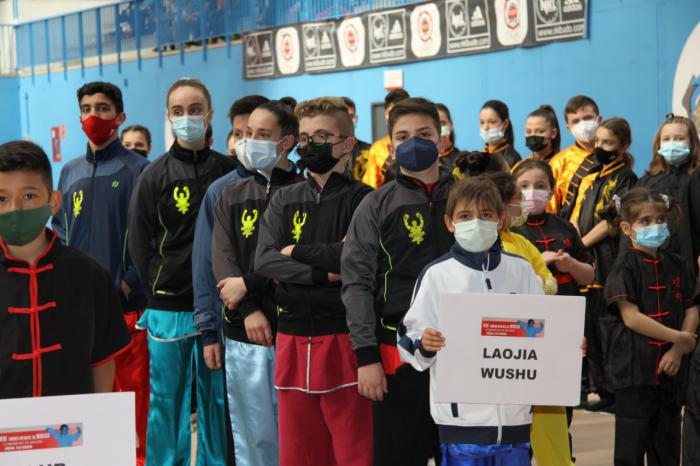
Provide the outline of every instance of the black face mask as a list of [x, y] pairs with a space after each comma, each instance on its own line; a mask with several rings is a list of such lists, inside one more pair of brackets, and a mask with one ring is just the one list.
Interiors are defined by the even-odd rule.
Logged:
[[140, 155], [147, 159], [148, 156], [148, 152], [142, 149], [133, 148], [131, 151]]
[[304, 146], [299, 146], [297, 152], [300, 157], [300, 162], [303, 167], [316, 174], [325, 174], [335, 167], [339, 160], [333, 157], [332, 152], [334, 144], [331, 143], [317, 144], [310, 142]]
[[594, 150], [594, 155], [598, 162], [604, 165], [609, 163], [613, 160], [617, 158], [619, 154], [618, 151], [607, 151], [597, 146]]
[[526, 146], [534, 152], [538, 152], [547, 147], [547, 145], [543, 136], [526, 136]]

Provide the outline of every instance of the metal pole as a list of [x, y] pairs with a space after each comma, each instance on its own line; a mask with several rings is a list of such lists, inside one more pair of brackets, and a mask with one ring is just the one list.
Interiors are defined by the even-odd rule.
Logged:
[[121, 26], [119, 14], [119, 5], [115, 3], [114, 8], [115, 34], [116, 48], [117, 53], [118, 71], [121, 75], [122, 70], [121, 51]]
[[95, 9], [96, 27], [96, 31], [97, 47], [98, 59], [99, 71], [100, 77], [103, 73], [103, 65], [102, 56], [103, 52], [102, 41], [102, 36], [101, 13], [101, 8]]
[[84, 64], [85, 48], [84, 50], [83, 23], [83, 13], [79, 11], [78, 15], [79, 25], [79, 45], [80, 55], [81, 75], [84, 79], [85, 73]]
[[65, 15], [61, 17], [61, 31], [62, 49], [62, 53], [64, 72], [64, 80], [67, 80], [67, 43], [66, 32]]
[[51, 80], [51, 68], [50, 70], [51, 62], [50, 50], [49, 31], [48, 20], [43, 20], [44, 25], [45, 53], [45, 57], [47, 69], [47, 78], [50, 83]]

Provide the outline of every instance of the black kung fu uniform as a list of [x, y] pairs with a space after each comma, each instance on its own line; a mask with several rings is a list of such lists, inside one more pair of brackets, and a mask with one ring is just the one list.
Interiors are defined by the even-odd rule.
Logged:
[[[620, 238], [608, 236], [589, 248], [595, 258], [595, 275], [594, 282], [586, 288], [586, 311], [585, 334], [587, 341], [587, 353], [586, 360], [588, 365], [590, 389], [604, 398], [612, 396], [612, 390], [604, 375], [602, 348], [606, 345], [601, 336], [600, 320], [605, 311], [605, 304], [603, 294], [603, 288], [612, 266], [618, 256], [620, 247]], [[625, 167], [621, 160], [602, 167], [599, 172], [589, 175], [595, 177], [582, 200], [578, 220], [579, 228], [582, 238], [601, 222], [598, 212], [609, 204], [615, 194], [621, 197], [636, 184], [637, 178], [632, 170]]]
[[607, 346], [604, 351], [605, 369], [616, 395], [615, 465], [642, 465], [645, 451], [649, 465], [678, 465], [680, 461], [680, 410], [684, 384], [687, 372], [687, 357], [683, 356], [681, 368], [674, 378], [657, 372], [661, 358], [671, 347], [671, 343], [657, 340], [637, 333], [625, 326], [621, 316], [618, 303], [627, 302], [637, 305], [641, 313], [672, 329], [681, 330], [686, 310], [693, 305], [696, 284], [680, 256], [660, 250], [656, 258], [636, 249], [631, 249], [617, 259], [606, 283], [605, 295], [608, 306], [603, 325]]
[[[691, 209], [696, 208], [700, 198], [691, 203], [690, 185], [692, 177], [688, 173], [688, 165], [684, 164], [680, 167], [670, 165], [666, 174], [659, 174], [654, 176], [646, 175], [639, 180], [637, 186], [644, 186], [667, 195], [678, 203], [681, 213], [681, 218], [676, 221], [669, 221], [669, 227], [671, 235], [667, 248], [671, 251], [680, 255], [692, 265], [693, 269], [697, 272], [697, 256], [694, 252], [700, 245], [693, 245], [693, 232], [700, 232], [700, 219], [691, 215]], [[699, 172], [695, 171], [693, 178], [697, 178]]]
[[124, 322], [120, 303], [111, 274], [94, 260], [76, 249], [61, 245], [53, 231], [47, 230], [48, 247], [33, 264], [11, 257], [5, 244], [0, 239], [0, 338], [0, 399], [93, 393], [95, 388], [91, 369], [111, 360], [126, 349], [130, 342], [130, 334]]
[[[524, 236], [542, 252], [550, 251], [555, 252], [562, 250], [578, 261], [590, 264], [594, 263], [594, 256], [583, 246], [581, 238], [573, 226], [567, 221], [560, 217], [546, 213], [529, 216], [525, 224], [512, 230]], [[580, 287], [569, 273], [559, 272], [554, 265], [550, 265], [550, 270], [558, 282], [558, 295], [571, 296], [580, 296]]]

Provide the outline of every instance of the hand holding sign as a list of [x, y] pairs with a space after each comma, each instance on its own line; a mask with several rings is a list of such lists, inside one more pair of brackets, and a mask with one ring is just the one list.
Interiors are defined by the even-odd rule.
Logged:
[[423, 348], [427, 351], [434, 352], [439, 352], [445, 345], [445, 339], [439, 331], [430, 328], [424, 329], [421, 339], [421, 344]]

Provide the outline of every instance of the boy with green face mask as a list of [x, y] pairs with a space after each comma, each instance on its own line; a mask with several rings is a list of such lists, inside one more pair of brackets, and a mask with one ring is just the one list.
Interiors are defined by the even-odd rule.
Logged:
[[110, 273], [94, 260], [75, 249], [61, 245], [55, 232], [45, 226], [50, 217], [59, 211], [62, 193], [52, 190], [52, 176], [50, 162], [41, 148], [29, 142], [15, 141], [0, 145], [0, 290], [0, 375], [0, 398], [13, 398], [78, 394], [112, 391], [115, 371], [114, 358], [127, 349], [130, 339]]

